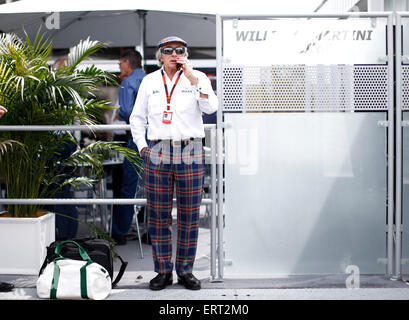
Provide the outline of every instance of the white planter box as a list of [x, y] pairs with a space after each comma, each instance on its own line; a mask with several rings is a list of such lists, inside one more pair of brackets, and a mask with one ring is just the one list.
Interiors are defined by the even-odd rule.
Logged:
[[38, 275], [41, 266], [46, 256], [46, 248], [51, 242], [55, 241], [55, 213], [49, 213], [38, 218], [12, 218], [0, 217], [0, 274]]

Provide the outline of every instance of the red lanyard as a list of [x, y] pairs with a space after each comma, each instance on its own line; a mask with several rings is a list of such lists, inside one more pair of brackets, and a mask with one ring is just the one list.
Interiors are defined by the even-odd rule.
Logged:
[[178, 76], [169, 95], [168, 91], [168, 87], [167, 87], [165, 75], [162, 68], [161, 73], [162, 73], [162, 77], [165, 89], [166, 96], [167, 102], [167, 109], [169, 112], [170, 108], [170, 103], [173, 92], [180, 78], [182, 73], [183, 73], [183, 70], [180, 71]]

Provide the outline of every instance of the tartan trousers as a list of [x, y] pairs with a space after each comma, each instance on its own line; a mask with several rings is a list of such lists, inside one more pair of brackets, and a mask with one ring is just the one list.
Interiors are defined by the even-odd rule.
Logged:
[[152, 253], [155, 273], [167, 273], [173, 271], [172, 252], [172, 213], [174, 186], [176, 187], [177, 211], [177, 242], [175, 268], [177, 274], [181, 276], [192, 272], [194, 262], [196, 254], [199, 225], [199, 216], [202, 197], [204, 169], [204, 159], [202, 142], [195, 140], [184, 146], [172, 146], [169, 141], [151, 141], [145, 156], [145, 189], [147, 202], [146, 209], [148, 220], [148, 229], [152, 244]]

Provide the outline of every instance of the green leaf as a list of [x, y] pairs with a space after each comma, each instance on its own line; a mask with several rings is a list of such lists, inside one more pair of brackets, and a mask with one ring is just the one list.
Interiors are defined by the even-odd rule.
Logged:
[[89, 37], [85, 40], [81, 40], [78, 45], [77, 45], [70, 49], [70, 52], [68, 56], [68, 64], [71, 68], [71, 71], [74, 71], [78, 64], [91, 55], [97, 52], [101, 47], [105, 46], [104, 44], [98, 41], [92, 41]]

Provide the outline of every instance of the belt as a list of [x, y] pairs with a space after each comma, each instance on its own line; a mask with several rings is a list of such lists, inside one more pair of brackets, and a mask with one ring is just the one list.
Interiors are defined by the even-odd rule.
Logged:
[[169, 144], [174, 147], [181, 146], [183, 147], [195, 141], [202, 141], [202, 138], [195, 138], [191, 137], [193, 138], [182, 139], [178, 140], [172, 139], [156, 140], [152, 140], [152, 142], [157, 143], [164, 143]]

